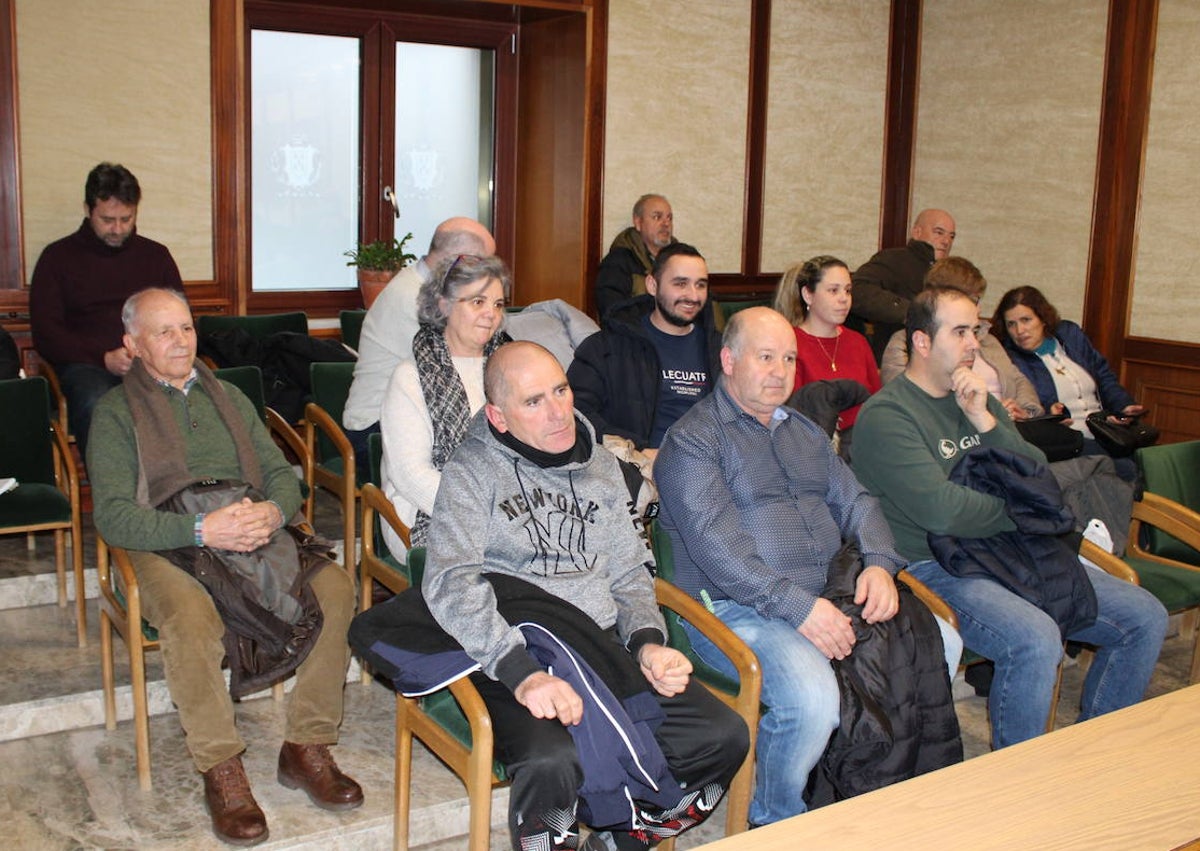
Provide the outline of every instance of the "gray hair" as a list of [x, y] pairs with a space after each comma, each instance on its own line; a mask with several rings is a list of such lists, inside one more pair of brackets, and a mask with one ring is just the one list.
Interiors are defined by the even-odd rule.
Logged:
[[128, 297], [122, 308], [121, 317], [125, 332], [130, 335], [134, 335], [138, 308], [142, 300], [150, 294], [167, 294], [177, 299], [190, 311], [190, 305], [185, 295], [177, 290], [169, 288], [151, 287], [139, 291]]
[[420, 323], [430, 325], [440, 332], [446, 328], [449, 310], [443, 310], [441, 300], [452, 301], [462, 296], [463, 291], [478, 283], [481, 290], [493, 279], [500, 281], [506, 302], [511, 298], [512, 286], [511, 273], [504, 261], [496, 256], [482, 257], [470, 254], [463, 254], [448, 257], [441, 261], [433, 272], [432, 277], [422, 285], [417, 297], [417, 316]]
[[670, 205], [669, 201], [665, 196], [658, 193], [649, 193], [643, 195], [637, 199], [632, 209], [632, 215], [636, 218], [641, 218], [643, 214], [645, 204], [650, 200], [655, 199], [660, 199]]

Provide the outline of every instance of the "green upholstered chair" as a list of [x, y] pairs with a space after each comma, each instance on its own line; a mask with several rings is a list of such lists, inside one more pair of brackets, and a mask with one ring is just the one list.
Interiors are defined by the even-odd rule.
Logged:
[[[395, 818], [394, 848], [408, 849], [411, 778], [412, 741], [415, 736], [439, 757], [466, 785], [470, 807], [467, 851], [485, 851], [489, 846], [492, 789], [508, 781], [502, 765], [495, 761], [493, 733], [486, 706], [469, 678], [463, 678], [419, 700], [396, 694]], [[661, 580], [655, 580], [658, 603], [697, 624], [718, 646], [726, 647], [740, 660], [739, 671], [748, 687], [741, 689], [744, 696], [753, 700], [752, 736], [757, 723], [759, 678], [756, 660], [751, 652], [727, 628], [692, 599]], [[376, 536], [363, 533], [363, 587], [368, 587], [367, 575], [397, 593], [421, 581], [425, 554], [423, 547], [410, 549], [404, 562], [380, 558], [375, 546]], [[369, 483], [361, 491], [363, 530], [373, 528], [377, 518], [388, 523], [402, 540], [408, 542], [408, 530], [395, 513], [394, 507], [379, 488]], [[728, 833], [745, 830], [749, 800], [748, 795], [739, 820], [729, 819]], [[671, 838], [657, 846], [664, 851], [672, 850], [675, 842]], [[368, 594], [364, 594], [364, 609], [369, 607]]]
[[354, 573], [354, 564], [357, 488], [354, 450], [342, 428], [341, 421], [355, 366], [354, 362], [315, 362], [310, 365], [310, 376], [313, 398], [305, 407], [304, 422], [304, 436], [308, 453], [312, 457], [315, 484], [335, 494], [338, 498], [343, 513], [344, 563], [348, 573]]
[[298, 461], [301, 468], [300, 485], [304, 499], [303, 508], [305, 520], [312, 525], [314, 508], [313, 504], [315, 461], [303, 438], [279, 413], [265, 405], [265, 394], [261, 370], [253, 365], [213, 369], [215, 376], [236, 386], [251, 402], [277, 443]]
[[1137, 451], [1136, 457], [1145, 479], [1146, 490], [1141, 501], [1134, 504], [1126, 562], [1137, 572], [1143, 586], [1158, 598], [1171, 614], [1183, 614], [1183, 631], [1193, 637], [1193, 654], [1189, 682], [1195, 684], [1200, 678], [1200, 499], [1200, 440], [1144, 448]]
[[771, 306], [772, 302], [770, 299], [751, 299], [747, 300], [714, 300], [714, 317], [718, 330], [723, 330], [726, 322], [734, 314], [747, 308], [759, 306]]
[[339, 321], [342, 343], [357, 352], [360, 343], [362, 327], [367, 311], [363, 308], [353, 310], [342, 310], [339, 314]]
[[67, 437], [65, 418], [60, 420], [57, 410], [52, 418], [49, 384], [44, 377], [36, 377], [0, 381], [0, 410], [4, 410], [4, 422], [0, 432], [0, 477], [17, 479], [18, 487], [0, 495], [0, 534], [31, 533], [51, 530], [54, 535], [58, 606], [65, 607], [67, 603], [67, 545], [69, 540], [71, 555], [71, 571], [74, 577], [78, 647], [87, 645], [85, 588], [83, 571], [80, 484]]
[[[746, 760], [732, 781], [726, 797], [727, 807], [726, 834], [730, 835], [747, 830], [749, 807], [753, 796], [755, 752], [759, 716], [764, 709], [761, 704], [761, 671], [753, 651], [727, 627], [699, 603], [673, 584], [675, 576], [672, 543], [669, 536], [657, 523], [652, 523], [650, 533], [657, 568], [656, 589], [668, 630], [668, 644], [683, 653], [693, 665], [693, 675], [715, 695], [742, 716], [750, 732], [750, 746]], [[731, 661], [740, 673], [739, 679], [735, 681], [706, 663], [696, 654], [682, 625], [684, 620], [702, 630]]]
[[286, 313], [237, 316], [210, 314], [200, 314], [195, 317], [196, 332], [200, 338], [213, 333], [232, 330], [238, 328], [245, 330], [251, 337], [262, 338], [278, 332], [292, 332], [308, 334], [308, 321], [305, 312], [290, 312]]

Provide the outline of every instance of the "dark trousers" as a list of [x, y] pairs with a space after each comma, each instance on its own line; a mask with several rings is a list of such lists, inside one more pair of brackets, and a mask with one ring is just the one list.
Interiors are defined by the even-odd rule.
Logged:
[[355, 452], [356, 472], [356, 480], [359, 485], [372, 481], [377, 485], [382, 484], [370, 478], [371, 474], [368, 439], [370, 434], [380, 434], [380, 424], [376, 422], [367, 428], [360, 430], [344, 429], [345, 434]]
[[91, 364], [77, 363], [65, 365], [57, 369], [62, 391], [67, 403], [70, 434], [74, 435], [81, 455], [86, 463], [86, 451], [88, 432], [93, 411], [101, 396], [122, 382], [122, 377], [112, 374], [102, 367]]
[[[509, 823], [513, 849], [536, 848], [574, 849], [578, 844], [576, 805], [583, 774], [570, 732], [556, 720], [534, 718], [527, 709], [518, 703], [509, 688], [478, 673], [472, 678], [490, 712], [495, 735], [496, 758], [505, 765], [512, 782], [509, 807]], [[653, 813], [657, 817], [665, 816], [669, 828], [655, 835], [644, 831], [613, 833], [620, 848], [642, 848], [701, 822], [712, 812], [746, 756], [749, 741], [747, 728], [741, 718], [693, 679], [682, 694], [672, 697], [656, 696], [667, 717], [654, 734], [675, 779], [680, 782], [679, 805], [668, 813]], [[599, 830], [610, 826], [591, 825]]]

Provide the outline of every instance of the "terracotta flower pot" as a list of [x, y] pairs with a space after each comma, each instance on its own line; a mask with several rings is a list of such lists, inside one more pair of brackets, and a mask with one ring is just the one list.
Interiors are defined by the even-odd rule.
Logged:
[[369, 309], [374, 301], [395, 275], [396, 271], [359, 268], [357, 274], [360, 291], [365, 309]]

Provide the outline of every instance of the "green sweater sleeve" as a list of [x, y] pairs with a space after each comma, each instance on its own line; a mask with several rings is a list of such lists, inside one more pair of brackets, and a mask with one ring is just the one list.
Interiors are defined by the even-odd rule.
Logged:
[[[94, 412], [89, 438], [88, 469], [93, 494], [94, 520], [98, 530], [110, 544], [134, 550], [156, 551], [193, 545], [194, 539], [193, 516], [158, 510], [137, 502], [138, 460], [133, 418], [122, 386], [102, 397]], [[181, 448], [185, 453], [189, 470], [198, 478], [239, 479], [241, 474], [232, 440], [211, 401], [196, 384], [187, 396], [176, 390], [167, 391], [183, 437]], [[253, 446], [262, 467], [265, 495], [279, 505], [287, 519], [295, 513], [301, 502], [297, 477], [247, 399], [231, 385], [225, 385], [236, 407], [249, 426]]]
[[997, 419], [997, 426], [987, 433], [978, 434], [955, 407], [952, 398], [937, 400], [915, 396], [921, 392], [914, 387], [910, 390], [898, 388], [875, 395], [863, 408], [856, 424], [853, 467], [860, 480], [880, 501], [902, 554], [911, 561], [933, 558], [927, 542], [928, 532], [980, 539], [1015, 528], [1001, 499], [949, 482], [949, 473], [964, 451], [975, 445], [1003, 447], [1044, 459], [1040, 452], [1020, 438], [998, 402], [989, 399], [989, 408]]

